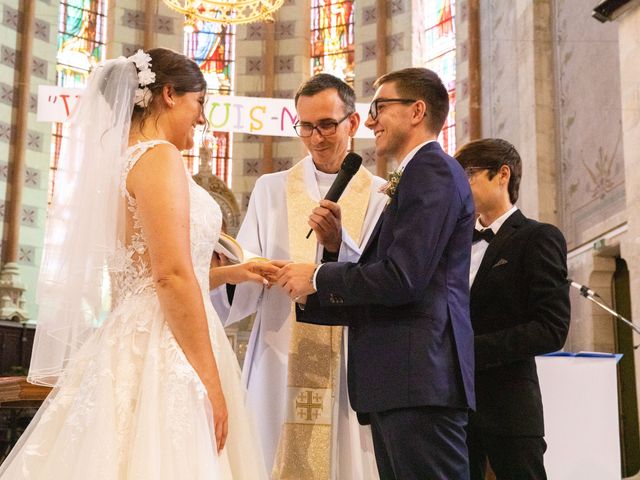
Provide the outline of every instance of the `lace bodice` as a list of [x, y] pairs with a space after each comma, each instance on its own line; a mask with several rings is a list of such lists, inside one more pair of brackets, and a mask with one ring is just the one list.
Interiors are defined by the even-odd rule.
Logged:
[[[127, 205], [127, 243], [118, 248], [114, 257], [109, 263], [114, 303], [118, 303], [128, 297], [154, 290], [145, 233], [139, 218], [136, 199], [131, 196], [126, 188], [126, 180], [129, 172], [144, 153], [159, 144], [168, 142], [157, 140], [145, 142], [141, 142], [128, 148], [127, 158], [121, 179], [121, 191]], [[188, 178], [190, 207], [190, 240], [191, 256], [195, 273], [203, 294], [207, 294], [209, 290], [208, 272], [214, 247], [218, 240], [222, 223], [222, 216], [220, 208], [207, 192], [195, 183], [185, 168], [185, 174]]]

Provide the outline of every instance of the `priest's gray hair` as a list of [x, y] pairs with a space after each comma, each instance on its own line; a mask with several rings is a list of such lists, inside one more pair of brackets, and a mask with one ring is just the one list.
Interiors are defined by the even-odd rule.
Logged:
[[295, 103], [296, 107], [300, 96], [310, 97], [329, 89], [335, 89], [344, 105], [344, 110], [345, 114], [349, 114], [355, 112], [355, 105], [356, 97], [353, 88], [339, 78], [327, 73], [321, 73], [315, 75], [303, 83], [299, 88], [295, 96]]

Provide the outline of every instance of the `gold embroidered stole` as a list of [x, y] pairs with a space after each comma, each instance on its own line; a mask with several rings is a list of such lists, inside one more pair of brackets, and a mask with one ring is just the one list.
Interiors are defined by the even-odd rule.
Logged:
[[[333, 411], [339, 371], [342, 336], [342, 327], [321, 326], [295, 322], [295, 303], [292, 307], [288, 321], [292, 329], [288, 359], [286, 407], [286, 416], [279, 440], [272, 475], [273, 480], [329, 480], [331, 476]], [[287, 180], [287, 212], [290, 258], [295, 262], [315, 262], [317, 253], [317, 242], [314, 233], [309, 239], [305, 238], [309, 228], [306, 219], [318, 203], [309, 196], [304, 181], [304, 160], [292, 168]], [[368, 206], [372, 176], [366, 169], [360, 168], [339, 201], [342, 215], [342, 225], [354, 241], [360, 242], [364, 220]]]

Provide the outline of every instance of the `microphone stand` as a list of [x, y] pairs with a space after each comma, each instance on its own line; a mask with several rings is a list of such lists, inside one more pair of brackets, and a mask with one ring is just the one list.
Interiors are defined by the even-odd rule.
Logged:
[[[579, 287], [580, 295], [586, 298], [624, 323], [637, 333], [640, 334], [640, 327], [628, 320], [607, 305], [602, 301], [596, 298], [597, 294], [598, 293], [592, 294], [586, 286]], [[638, 346], [634, 346], [634, 349], [638, 348]]]

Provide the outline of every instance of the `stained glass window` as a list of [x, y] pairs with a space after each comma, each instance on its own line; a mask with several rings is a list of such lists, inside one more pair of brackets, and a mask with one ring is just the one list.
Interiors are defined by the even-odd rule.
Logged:
[[[235, 27], [205, 22], [197, 25], [193, 33], [185, 33], [185, 54], [196, 61], [200, 67], [206, 79], [208, 93], [218, 95], [228, 95], [233, 93], [233, 85], [235, 62]], [[190, 172], [195, 175], [199, 169], [199, 147], [201, 143], [206, 143], [213, 155], [212, 162], [212, 172], [230, 186], [231, 172], [231, 154], [232, 134], [225, 132], [214, 132], [207, 133], [207, 138], [203, 140], [200, 132], [196, 132], [195, 147], [185, 155]]]
[[449, 114], [439, 139], [445, 151], [452, 155], [455, 150], [455, 104], [456, 92], [455, 88], [456, 70], [455, 8], [455, 0], [432, 0], [423, 3], [426, 29], [423, 33], [422, 45], [424, 46], [424, 53], [423, 66], [436, 72], [441, 78], [448, 91], [450, 107]]
[[324, 72], [332, 74], [353, 85], [355, 60], [354, 37], [354, 0], [312, 0], [311, 15], [311, 69], [313, 74]]
[[[91, 69], [105, 58], [106, 26], [106, 13], [107, 9], [106, 0], [62, 0], [59, 5], [57, 69], [56, 85], [66, 87], [80, 87], [84, 85]], [[54, 191], [57, 166], [61, 147], [65, 140], [67, 127], [61, 123], [55, 123], [52, 128], [52, 141], [49, 183], [49, 202]]]

